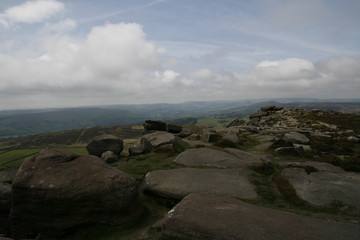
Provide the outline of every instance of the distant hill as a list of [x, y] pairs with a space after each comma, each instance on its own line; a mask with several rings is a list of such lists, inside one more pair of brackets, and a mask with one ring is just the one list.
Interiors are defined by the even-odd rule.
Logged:
[[259, 108], [264, 105], [281, 105], [290, 108], [312, 108], [345, 112], [360, 112], [360, 101], [344, 102], [320, 102], [312, 98], [312, 102], [305, 102], [300, 99], [292, 99], [299, 101], [289, 103], [290, 99], [272, 99], [264, 101], [254, 100], [230, 101], [188, 102], [176, 104], [149, 104], [127, 105], [119, 105], [73, 108], [49, 109], [15, 110], [0, 111], [0, 139], [12, 137], [22, 136], [80, 128], [127, 124], [139, 124], [143, 122], [147, 119], [156, 119], [169, 121], [178, 118], [180, 122], [185, 120], [194, 123], [196, 119], [207, 118], [225, 118], [230, 119], [243, 118], [248, 116]]

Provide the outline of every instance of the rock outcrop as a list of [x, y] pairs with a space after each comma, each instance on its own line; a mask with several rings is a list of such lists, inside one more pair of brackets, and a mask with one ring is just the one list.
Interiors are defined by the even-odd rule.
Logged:
[[328, 168], [321, 166], [317, 167], [321, 171], [307, 173], [304, 168], [287, 168], [282, 171], [281, 175], [290, 182], [299, 197], [316, 206], [329, 206], [334, 203], [339, 203], [346, 208], [355, 208], [360, 209], [360, 173], [340, 171], [338, 169]]
[[80, 225], [94, 223], [103, 223], [127, 226], [142, 213], [142, 205], [139, 201], [136, 181], [128, 175], [107, 165], [104, 161], [97, 157], [79, 155], [69, 152], [49, 150], [44, 150], [35, 156], [27, 158], [23, 163], [17, 173], [12, 186], [12, 205], [10, 213], [11, 229], [13, 237], [32, 237], [40, 233], [45, 236], [60, 235], [69, 230]]
[[211, 195], [195, 194], [191, 194], [186, 197], [167, 214], [163, 221], [163, 230], [162, 239], [167, 240], [186, 240], [190, 239], [205, 240], [211, 239], [222, 240], [228, 240], [243, 239], [256, 240], [260, 239], [265, 240], [302, 240], [306, 239], [313, 240], [336, 240], [340, 239], [353, 240], [357, 240], [360, 235], [360, 225], [340, 223], [298, 215], [273, 209], [256, 206], [242, 201], [227, 197], [219, 197]]
[[212, 149], [208, 148], [196, 148], [194, 149], [188, 149], [178, 155], [174, 161], [175, 163], [180, 164], [187, 166], [204, 166], [208, 167], [229, 168], [233, 168], [242, 167], [248, 164], [235, 156], [225, 152]]
[[223, 195], [241, 198], [254, 199], [258, 196], [255, 191], [255, 186], [250, 183], [248, 179], [250, 172], [245, 170], [225, 169], [206, 169], [184, 168], [179, 169], [169, 170], [160, 170], [147, 173], [144, 180], [144, 190], [165, 198], [179, 199], [180, 200], [190, 193], [209, 193], [217, 195]]

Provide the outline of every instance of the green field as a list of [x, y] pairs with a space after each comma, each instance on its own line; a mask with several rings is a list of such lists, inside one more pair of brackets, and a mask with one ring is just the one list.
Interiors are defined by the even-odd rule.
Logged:
[[[20, 149], [16, 150], [6, 151], [0, 152], [0, 171], [5, 170], [14, 170], [18, 168], [21, 164], [25, 158], [36, 154], [37, 153], [43, 149]], [[85, 148], [61, 148], [53, 150], [61, 150], [70, 151], [79, 154], [88, 154]]]
[[235, 119], [231, 118], [233, 119], [221, 118], [205, 118], [203, 119], [198, 119], [196, 126], [214, 127], [218, 127], [220, 126], [224, 127], [228, 125], [228, 124]]

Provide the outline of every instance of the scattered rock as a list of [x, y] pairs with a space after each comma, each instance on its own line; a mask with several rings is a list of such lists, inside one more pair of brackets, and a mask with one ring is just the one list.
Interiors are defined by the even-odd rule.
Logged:
[[86, 148], [90, 155], [94, 155], [100, 157], [103, 153], [107, 151], [111, 151], [115, 153], [116, 155], [120, 155], [120, 154], [123, 149], [123, 140], [113, 135], [107, 134], [106, 134], [96, 137], [88, 144]]
[[285, 133], [284, 138], [285, 141], [290, 143], [305, 144], [309, 142], [309, 139], [304, 135], [300, 133], [296, 132], [291, 132], [289, 133]]
[[174, 161], [176, 163], [181, 164], [187, 166], [204, 166], [224, 168], [235, 168], [244, 166], [245, 163], [236, 157], [230, 154], [225, 152], [207, 148], [197, 148], [193, 149], [188, 149], [178, 155]]
[[96, 223], [113, 224], [124, 226], [131, 224], [142, 212], [142, 206], [139, 200], [136, 181], [128, 175], [111, 167], [98, 157], [92, 156], [78, 155], [70, 152], [50, 150], [45, 150], [34, 156], [25, 159], [17, 173], [12, 186], [12, 205], [10, 215], [12, 233], [14, 238], [32, 237], [40, 233], [46, 236], [60, 235], [70, 229], [82, 224]]
[[251, 184], [248, 179], [249, 171], [244, 170], [226, 169], [207, 169], [181, 168], [183, 169], [163, 170], [154, 171], [146, 174], [144, 182], [144, 190], [148, 191], [156, 195], [163, 197], [175, 199], [181, 199], [190, 193], [210, 193], [218, 195], [226, 195], [235, 197], [253, 199], [257, 197], [254, 185]]
[[224, 240], [246, 239], [253, 240], [261, 239], [264, 240], [286, 240], [290, 239], [295, 240], [302, 240], [306, 239], [317, 240], [336, 240], [340, 239], [353, 240], [357, 240], [360, 234], [360, 229], [359, 225], [348, 224], [335, 222], [298, 215], [288, 212], [257, 206], [227, 197], [220, 197], [204, 194], [189, 194], [174, 208], [168, 212], [164, 219], [162, 239], [167, 240], [186, 240], [190, 239], [205, 240], [211, 239]]
[[346, 139], [350, 142], [356, 143], [360, 142], [360, 139], [354, 136], [350, 136]]
[[107, 151], [105, 152], [101, 155], [101, 159], [102, 159], [107, 163], [113, 163], [119, 160], [118, 154], [117, 156], [114, 152], [110, 151]]
[[145, 151], [150, 151], [155, 148], [162, 146], [162, 145], [171, 144], [175, 137], [173, 134], [165, 132], [158, 131], [156, 132], [144, 135], [141, 139], [141, 145], [144, 147]]
[[331, 172], [325, 171], [313, 172], [308, 175], [304, 169], [300, 168], [287, 168], [282, 171], [281, 175], [290, 182], [290, 183], [295, 189], [298, 196], [312, 204], [319, 206], [324, 206], [329, 205], [335, 201], [339, 201], [343, 204], [352, 206], [360, 209], [360, 173], [348, 172]]
[[129, 152], [129, 156], [134, 156], [143, 154], [147, 152], [143, 146], [130, 146], [128, 150]]
[[145, 129], [145, 130], [149, 130], [152, 131], [150, 130], [161, 131], [167, 131], [167, 125], [166, 123], [159, 120], [146, 120], [144, 124], [143, 125]]

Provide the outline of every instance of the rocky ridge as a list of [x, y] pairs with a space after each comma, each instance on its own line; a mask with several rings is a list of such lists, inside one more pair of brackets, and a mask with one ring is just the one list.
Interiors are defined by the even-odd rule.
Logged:
[[[144, 134], [135, 145], [130, 146], [124, 154], [121, 140], [121, 151], [114, 153], [112, 144], [101, 145], [101, 153], [95, 153], [101, 156], [105, 154], [114, 156], [111, 161], [92, 156], [79, 169], [87, 165], [96, 166], [101, 163], [101, 168], [122, 176], [127, 180], [115, 184], [120, 190], [139, 189], [139, 196], [132, 190], [130, 194], [136, 200], [143, 195], [142, 200], [154, 217], [137, 234], [131, 235], [131, 239], [225, 239], [357, 239], [360, 233], [360, 207], [358, 203], [360, 188], [359, 160], [358, 156], [360, 151], [359, 132], [354, 125], [358, 124], [356, 115], [350, 116], [328, 111], [291, 109], [275, 106], [264, 106], [247, 120], [239, 119], [235, 120], [227, 127], [220, 127], [199, 129], [170, 125], [160, 121], [149, 120], [144, 123]], [[12, 184], [11, 200], [16, 204], [19, 189], [30, 191], [22, 193], [23, 205], [31, 203], [32, 186], [39, 191], [43, 191], [44, 183], [39, 182], [49, 167], [54, 168], [59, 160], [62, 164], [73, 164], [73, 159], [85, 159], [85, 156], [73, 155], [66, 153], [43, 152], [35, 157], [29, 158], [23, 163], [14, 180], [3, 182], [6, 189]], [[110, 210], [114, 215], [107, 215], [106, 219], [111, 220], [113, 216], [120, 221], [108, 223], [120, 225], [124, 222], [121, 217], [134, 219], [140, 215], [136, 209], [141, 209], [142, 204], [135, 200], [133, 207], [131, 211], [121, 211], [122, 207], [117, 206], [118, 211], [111, 211], [112, 204], [102, 204], [110, 209], [99, 209], [102, 215]], [[47, 209], [41, 217], [36, 213], [38, 219], [32, 220], [34, 233], [46, 234], [39, 219], [53, 218]], [[161, 205], [171, 203], [172, 207], [168, 212], [157, 212], [145, 201], [149, 198], [154, 199]], [[133, 169], [137, 166], [146, 166], [155, 170], [146, 171], [144, 175], [136, 177], [139, 188], [133, 178], [114, 168], [126, 171], [130, 174], [138, 174]], [[96, 179], [93, 174], [87, 174], [86, 181], [94, 181], [102, 184], [100, 189], [112, 189], [112, 184], [106, 179]], [[161, 156], [169, 156], [170, 161], [156, 169], [150, 159], [159, 158], [158, 162], [168, 161]], [[23, 182], [24, 169], [28, 169], [29, 184], [18, 189], [18, 182]], [[33, 167], [37, 160], [53, 154], [59, 157], [46, 157], [44, 168]], [[109, 195], [115, 202], [124, 200], [123, 194]], [[77, 227], [93, 218], [86, 217], [73, 225]], [[61, 220], [67, 219], [60, 207], [57, 217]], [[76, 177], [76, 174], [61, 171], [57, 173]], [[82, 209], [86, 216], [91, 216], [92, 211]], [[8, 199], [9, 190], [0, 199]], [[16, 211], [10, 209], [10, 221]], [[102, 201], [106, 197], [101, 194], [97, 200]], [[60, 196], [52, 195], [55, 201], [59, 201]], [[64, 203], [72, 202], [74, 197], [70, 197]], [[335, 121], [331, 122], [328, 116], [334, 116]], [[18, 210], [17, 219], [24, 210]], [[93, 223], [105, 221], [94, 219]], [[102, 136], [102, 140], [113, 136]], [[46, 200], [40, 197], [39, 203]], [[295, 210], [298, 214], [287, 212]], [[320, 211], [322, 218], [316, 216]], [[44, 192], [53, 192], [52, 188]]]

